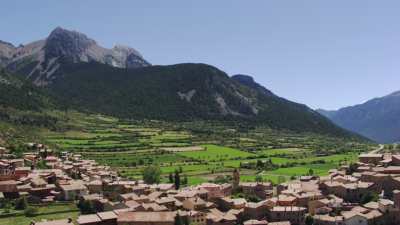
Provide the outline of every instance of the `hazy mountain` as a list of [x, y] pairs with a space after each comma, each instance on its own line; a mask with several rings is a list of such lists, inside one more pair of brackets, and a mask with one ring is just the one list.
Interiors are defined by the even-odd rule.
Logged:
[[375, 141], [384, 143], [391, 142], [396, 142], [400, 141], [400, 92], [396, 92], [380, 98], [376, 98], [359, 105], [343, 108], [336, 111], [317, 110], [322, 114], [329, 118], [338, 125], [349, 130], [356, 132]]
[[120, 68], [136, 68], [150, 65], [142, 56], [139, 52], [132, 48], [119, 45], [109, 49], [99, 46], [95, 41], [89, 38], [84, 34], [75, 31], [71, 31], [58, 27], [50, 33], [46, 39], [37, 41], [16, 47], [6, 42], [0, 42], [0, 65], [6, 66], [8, 70], [25, 75], [38, 86], [44, 86], [52, 82], [58, 75], [63, 73], [59, 71], [61, 66], [61, 62], [70, 62], [74, 63], [87, 62], [97, 62]]

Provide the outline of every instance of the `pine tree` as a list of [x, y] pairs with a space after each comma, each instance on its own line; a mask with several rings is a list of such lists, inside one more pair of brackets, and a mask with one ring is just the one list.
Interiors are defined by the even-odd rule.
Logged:
[[175, 171], [175, 179], [174, 179], [176, 191], [177, 190], [180, 188], [181, 181], [180, 180], [180, 175], [178, 171]]
[[175, 220], [174, 225], [184, 225], [181, 217], [178, 213], [175, 217]]
[[184, 175], [183, 183], [184, 185], [188, 185], [188, 179], [187, 175]]
[[15, 203], [15, 209], [18, 210], [25, 210], [28, 206], [28, 205], [27, 201], [25, 197], [20, 197], [22, 198], [17, 199]]

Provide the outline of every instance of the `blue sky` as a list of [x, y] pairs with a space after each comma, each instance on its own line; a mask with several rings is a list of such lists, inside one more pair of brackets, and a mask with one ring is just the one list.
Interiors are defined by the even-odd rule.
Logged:
[[212, 64], [232, 75], [238, 73], [252, 75], [257, 81], [281, 96], [317, 108], [334, 109], [363, 102], [371, 98], [385, 95], [400, 89], [400, 1], [346, 0], [327, 1], [323, 0], [254, 0], [250, 1], [222, 0], [168, 0], [124, 1], [120, 0], [106, 1], [99, 0], [31, 1], [14, 0], [1, 2], [0, 39], [16, 44], [25, 43], [46, 37], [51, 30], [58, 26], [83, 32], [104, 46], [111, 47], [116, 43], [128, 45], [138, 49], [152, 64], [173, 64], [187, 62], [198, 62]]

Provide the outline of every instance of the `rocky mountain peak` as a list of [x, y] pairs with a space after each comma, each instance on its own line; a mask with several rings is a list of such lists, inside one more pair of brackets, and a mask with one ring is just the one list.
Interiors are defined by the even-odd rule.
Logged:
[[141, 55], [138, 51], [131, 47], [119, 44], [116, 44], [112, 49], [113, 51], [123, 53], [127, 55], [134, 54], [139, 55], [137, 56], [141, 56]]
[[151, 65], [143, 57], [138, 51], [130, 47], [121, 45], [117, 45], [111, 49], [105, 48], [99, 45], [95, 41], [84, 34], [77, 31], [69, 30], [57, 26], [49, 35], [45, 40], [37, 41], [28, 44], [17, 48], [4, 42], [5, 44], [0, 43], [0, 66], [5, 66], [11, 71], [26, 75], [30, 79], [37, 85], [43, 86], [52, 83], [62, 72], [63, 65], [67, 63], [96, 62], [119, 68], [137, 68]]
[[11, 43], [0, 40], [0, 45], [5, 45], [11, 48], [15, 48], [15, 46]]
[[[90, 39], [84, 34], [80, 33], [76, 31], [70, 31], [65, 29], [58, 27], [52, 31], [46, 40], [45, 50], [46, 54], [46, 57], [50, 58], [62, 56], [66, 56], [73, 57], [75, 63], [78, 60], [80, 55], [85, 53], [87, 49], [96, 44], [94, 40]], [[78, 59], [75, 58], [78, 57]]]
[[14, 45], [10, 43], [3, 41], [0, 40], [0, 66], [5, 66], [8, 62], [14, 53], [16, 49]]

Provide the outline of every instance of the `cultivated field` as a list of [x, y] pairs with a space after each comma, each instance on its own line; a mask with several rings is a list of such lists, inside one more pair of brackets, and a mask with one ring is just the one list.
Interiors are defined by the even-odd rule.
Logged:
[[65, 121], [61, 121], [66, 130], [60, 131], [44, 132], [47, 142], [59, 150], [67, 150], [82, 154], [85, 158], [94, 159], [99, 163], [113, 167], [123, 176], [140, 179], [143, 168], [151, 164], [158, 164], [163, 174], [163, 179], [167, 180], [168, 175], [176, 170], [182, 171], [183, 175], [187, 176], [190, 184], [211, 181], [216, 177], [230, 175], [234, 168], [241, 168], [242, 174], [241, 180], [254, 181], [256, 176], [278, 183], [297, 176], [308, 174], [312, 168], [314, 174], [323, 175], [330, 169], [335, 168], [342, 163], [347, 163], [355, 161], [359, 152], [367, 151], [371, 146], [337, 138], [295, 133], [274, 131], [264, 127], [245, 126], [227, 122], [216, 123], [198, 122], [188, 122], [170, 123], [158, 121], [123, 121], [111, 117], [86, 115], [70, 112], [65, 116]]

